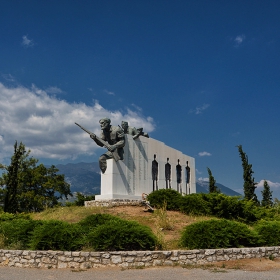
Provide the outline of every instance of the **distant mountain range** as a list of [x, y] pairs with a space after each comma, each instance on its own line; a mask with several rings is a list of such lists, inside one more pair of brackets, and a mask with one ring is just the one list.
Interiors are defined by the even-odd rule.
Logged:
[[[59, 173], [65, 175], [65, 180], [71, 185], [71, 189], [72, 193], [76, 192], [80, 192], [84, 194], [100, 194], [100, 188], [101, 178], [99, 166], [98, 162], [86, 163], [69, 163], [65, 165], [61, 164], [55, 165], [59, 169]], [[197, 181], [196, 184], [197, 193], [208, 193], [209, 184], [205, 181]], [[220, 190], [223, 193], [230, 196], [235, 196], [240, 194], [229, 188], [221, 184], [217, 183], [215, 184]]]

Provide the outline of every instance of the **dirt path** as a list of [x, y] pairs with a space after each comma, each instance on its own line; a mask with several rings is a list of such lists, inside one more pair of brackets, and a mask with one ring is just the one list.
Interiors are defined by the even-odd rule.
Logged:
[[179, 280], [186, 279], [207, 280], [211, 279], [220, 280], [234, 280], [238, 279], [247, 280], [278, 280], [280, 272], [280, 260], [276, 260], [255, 259], [251, 260], [243, 260], [223, 262], [210, 265], [197, 267], [189, 266], [185, 268], [179, 267], [157, 267], [142, 269], [128, 269], [124, 270], [120, 268], [102, 268], [85, 270], [63, 269], [40, 269], [22, 268], [0, 267], [0, 279], [11, 280], [44, 280], [48, 279], [53, 280], [88, 280], [92, 279], [97, 280], [141, 280], [145, 279], [162, 280]]

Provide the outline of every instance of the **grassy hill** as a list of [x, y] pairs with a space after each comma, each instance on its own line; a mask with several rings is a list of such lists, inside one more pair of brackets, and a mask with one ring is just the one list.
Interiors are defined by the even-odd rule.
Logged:
[[171, 250], [179, 248], [178, 242], [182, 231], [184, 227], [195, 222], [210, 219], [210, 217], [197, 216], [190, 216], [174, 211], [165, 211], [162, 209], [157, 210], [153, 213], [144, 211], [144, 207], [134, 206], [120, 206], [111, 208], [99, 207], [90, 207], [88, 208], [84, 207], [72, 206], [70, 207], [60, 207], [46, 210], [40, 213], [33, 213], [31, 218], [38, 220], [48, 220], [52, 219], [70, 222], [77, 222], [91, 214], [104, 213], [115, 215], [123, 219], [136, 221], [141, 224], [149, 226], [157, 236], [161, 239], [165, 250]]

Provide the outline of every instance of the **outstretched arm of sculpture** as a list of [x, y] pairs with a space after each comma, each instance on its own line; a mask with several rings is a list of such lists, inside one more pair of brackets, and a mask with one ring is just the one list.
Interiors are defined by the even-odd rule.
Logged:
[[[120, 159], [120, 158], [117, 151], [116, 147], [116, 143], [115, 145], [111, 145], [107, 143], [107, 142], [102, 139], [98, 137], [93, 133], [83, 127], [77, 123], [75, 121], [75, 124], [81, 128], [83, 130], [88, 133], [93, 140], [100, 146], [105, 146], [111, 153], [112, 151], [112, 155], [116, 162], [117, 161]], [[124, 144], [124, 139], [123, 142]]]

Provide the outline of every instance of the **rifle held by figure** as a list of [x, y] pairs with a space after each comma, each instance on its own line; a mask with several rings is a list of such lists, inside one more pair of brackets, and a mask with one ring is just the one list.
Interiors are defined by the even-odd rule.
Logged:
[[92, 136], [104, 146], [112, 153], [112, 155], [116, 162], [121, 159], [120, 158], [120, 157], [118, 153], [118, 149], [116, 147], [116, 149], [112, 151], [110, 151], [109, 147], [111, 146], [108, 143], [99, 137], [97, 136], [93, 133], [86, 129], [82, 126], [75, 122], [76, 125], [80, 127], [80, 128], [86, 132], [91, 136]]

